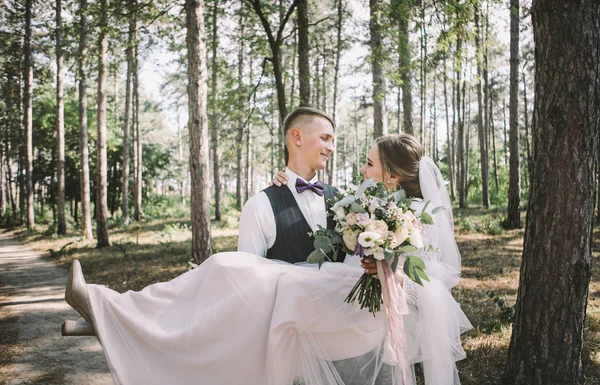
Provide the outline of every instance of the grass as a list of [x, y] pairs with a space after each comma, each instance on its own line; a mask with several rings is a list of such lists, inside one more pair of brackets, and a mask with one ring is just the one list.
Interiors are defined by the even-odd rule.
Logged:
[[[499, 209], [486, 210], [474, 209], [457, 210], [455, 217], [457, 241], [462, 254], [463, 268], [461, 283], [453, 290], [453, 295], [460, 304], [475, 328], [463, 335], [462, 341], [468, 358], [458, 363], [462, 385], [500, 385], [511, 334], [511, 315], [517, 294], [524, 229], [506, 231], [500, 226], [504, 213]], [[155, 220], [127, 226], [115, 226], [110, 233], [111, 246], [101, 250], [95, 249], [95, 243], [84, 240], [74, 233], [61, 237], [44, 235], [44, 231], [29, 233], [23, 230], [12, 230], [12, 234], [36, 250], [46, 252], [51, 249], [50, 256], [57, 264], [67, 267], [73, 259], [80, 259], [88, 282], [105, 284], [118, 291], [139, 290], [148, 284], [171, 279], [186, 271], [191, 256], [190, 243], [191, 236], [189, 219]], [[600, 229], [594, 229], [593, 269], [588, 301], [587, 316], [585, 325], [584, 366], [587, 385], [600, 384], [600, 301], [600, 269], [597, 265], [600, 247]], [[232, 210], [226, 213], [221, 222], [212, 222], [213, 247], [215, 251], [235, 250], [237, 243], [237, 218], [240, 214]]]

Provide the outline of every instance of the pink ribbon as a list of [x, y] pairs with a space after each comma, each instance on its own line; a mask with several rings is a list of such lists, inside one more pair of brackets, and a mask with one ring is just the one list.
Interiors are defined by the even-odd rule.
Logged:
[[388, 333], [384, 345], [384, 359], [387, 363], [401, 367], [402, 372], [403, 384], [413, 384], [412, 373], [408, 357], [406, 337], [404, 331], [403, 315], [409, 313], [408, 307], [402, 285], [402, 276], [393, 272], [389, 264], [385, 261], [377, 261], [378, 274], [382, 285], [382, 292], [385, 310], [387, 315], [388, 323]]

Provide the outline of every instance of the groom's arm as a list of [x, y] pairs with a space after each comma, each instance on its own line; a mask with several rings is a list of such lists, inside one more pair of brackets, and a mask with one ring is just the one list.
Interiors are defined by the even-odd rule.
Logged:
[[238, 251], [254, 254], [259, 256], [266, 257], [268, 249], [274, 244], [276, 233], [275, 221], [272, 209], [268, 198], [265, 193], [261, 192], [249, 198], [244, 207], [240, 216], [238, 246]]

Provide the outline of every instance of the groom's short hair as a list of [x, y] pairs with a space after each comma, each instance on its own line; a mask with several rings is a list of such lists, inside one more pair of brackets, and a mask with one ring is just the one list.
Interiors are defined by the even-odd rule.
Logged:
[[[335, 124], [333, 118], [327, 113], [318, 109], [310, 107], [298, 107], [293, 111], [286, 116], [283, 122], [283, 128], [282, 126], [284, 142], [287, 134], [290, 129], [293, 128], [294, 123], [301, 117], [305, 116], [320, 117], [328, 120], [331, 124], [335, 131]], [[289, 153], [286, 145], [284, 148], [285, 162], [287, 166], [289, 158]]]

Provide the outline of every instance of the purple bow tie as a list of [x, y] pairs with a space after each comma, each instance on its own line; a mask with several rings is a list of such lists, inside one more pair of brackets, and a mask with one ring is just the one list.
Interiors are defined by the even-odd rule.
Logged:
[[309, 183], [305, 181], [302, 179], [298, 178], [297, 180], [296, 178], [296, 185], [295, 185], [297, 193], [301, 193], [309, 189], [311, 190], [316, 194], [320, 196], [323, 196], [324, 192], [324, 188], [322, 182], [318, 181], [314, 183]]

